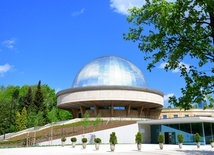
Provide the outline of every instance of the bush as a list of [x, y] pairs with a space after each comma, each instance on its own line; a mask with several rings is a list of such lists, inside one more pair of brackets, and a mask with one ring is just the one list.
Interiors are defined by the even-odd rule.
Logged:
[[210, 141], [209, 139], [210, 143], [214, 142], [214, 139], [210, 139]]
[[162, 133], [160, 132], [158, 135], [158, 141], [159, 143], [163, 143], [164, 141], [164, 137]]
[[72, 137], [71, 140], [71, 142], [76, 142], [77, 140], [77, 138], [76, 137]]
[[109, 143], [114, 145], [117, 144], [117, 137], [115, 133], [116, 132], [112, 132], [110, 135]]
[[82, 138], [82, 143], [86, 143], [87, 142], [87, 138]]
[[65, 142], [66, 140], [65, 136], [64, 138], [63, 136], [61, 139], [62, 142]]
[[135, 140], [137, 144], [139, 144], [143, 142], [143, 138], [141, 133], [140, 132], [136, 132], [138, 133], [135, 135]]
[[194, 139], [196, 143], [200, 142], [201, 141], [201, 137], [197, 132], [194, 136]]
[[96, 143], [101, 143], [101, 139], [99, 138], [95, 138], [94, 141]]
[[178, 140], [179, 143], [183, 143], [184, 139], [184, 137], [180, 132], [177, 136]]

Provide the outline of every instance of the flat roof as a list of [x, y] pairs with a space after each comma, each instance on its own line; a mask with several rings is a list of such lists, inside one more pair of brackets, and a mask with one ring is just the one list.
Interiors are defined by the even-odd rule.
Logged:
[[149, 120], [139, 121], [136, 123], [141, 124], [155, 125], [160, 124], [175, 124], [190, 123], [196, 123], [205, 122], [214, 123], [214, 118], [212, 117], [185, 117], [181, 118], [173, 118], [165, 119]]

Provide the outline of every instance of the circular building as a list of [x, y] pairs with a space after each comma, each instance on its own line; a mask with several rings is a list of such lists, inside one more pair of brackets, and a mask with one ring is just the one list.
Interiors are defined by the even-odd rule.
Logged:
[[103, 117], [151, 117], [158, 118], [160, 114], [161, 110], [163, 106], [163, 93], [159, 91], [152, 89], [148, 88], [145, 78], [141, 71], [132, 63], [122, 58], [114, 56], [105, 56], [93, 60], [84, 66], [77, 75], [73, 82], [73, 86], [69, 89], [63, 90], [57, 93], [57, 105], [59, 108], [71, 111], [74, 117], [82, 117], [86, 111], [89, 112], [90, 116], [95, 117], [99, 114]]

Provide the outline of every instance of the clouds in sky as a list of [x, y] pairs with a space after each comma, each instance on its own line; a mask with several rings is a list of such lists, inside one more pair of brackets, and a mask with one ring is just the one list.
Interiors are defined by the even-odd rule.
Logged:
[[0, 77], [3, 77], [5, 74], [6, 73], [12, 69], [14, 67], [8, 64], [3, 64], [5, 65], [0, 65]]
[[115, 12], [125, 15], [128, 15], [128, 9], [129, 9], [135, 6], [138, 7], [140, 7], [145, 4], [145, 0], [110, 0], [110, 6], [114, 11]]
[[[110, 0], [110, 6], [114, 11], [115, 12], [120, 13], [118, 14], [128, 15], [128, 9], [129, 9], [135, 6], [136, 7], [140, 7], [144, 5], [146, 3], [145, 0]], [[166, 0], [169, 2], [174, 2], [177, 0]]]
[[80, 15], [84, 13], [85, 9], [83, 7], [81, 10], [75, 11], [70, 14], [74, 17], [75, 17]]
[[[179, 73], [180, 71], [180, 69], [178, 68], [187, 67], [185, 68], [189, 69], [190, 65], [183, 62], [181, 62], [180, 61], [179, 66], [180, 67], [176, 68], [173, 70], [171, 71], [174, 73]], [[167, 63], [164, 62], [162, 63], [157, 67], [159, 68], [164, 69], [167, 64]]]
[[164, 101], [167, 102], [168, 102], [169, 98], [170, 97], [174, 96], [174, 93], [170, 93], [165, 95], [164, 96]]
[[12, 38], [13, 39], [9, 39], [2, 42], [2, 46], [3, 46], [9, 49], [14, 49], [15, 43], [16, 43], [16, 39]]

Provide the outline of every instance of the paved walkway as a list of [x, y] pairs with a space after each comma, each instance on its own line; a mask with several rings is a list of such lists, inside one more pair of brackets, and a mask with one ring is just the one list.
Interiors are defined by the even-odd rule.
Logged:
[[95, 150], [95, 146], [93, 145], [87, 145], [86, 149], [82, 149], [82, 145], [78, 145], [74, 148], [70, 145], [62, 147], [63, 146], [54, 146], [38, 147], [34, 147], [12, 148], [8, 148], [0, 149], [0, 155], [90, 155], [94, 154], [107, 155], [137, 155], [141, 154], [146, 155], [214, 155], [214, 149], [213, 147], [212, 149], [210, 145], [203, 145], [199, 148], [196, 147], [196, 145], [184, 145], [182, 149], [178, 149], [178, 145], [166, 145], [165, 143], [163, 150], [160, 150], [158, 144], [142, 144], [142, 150], [138, 152], [136, 144], [117, 144], [114, 152], [110, 152], [110, 146], [107, 144], [101, 144], [100, 148], [99, 150]]

